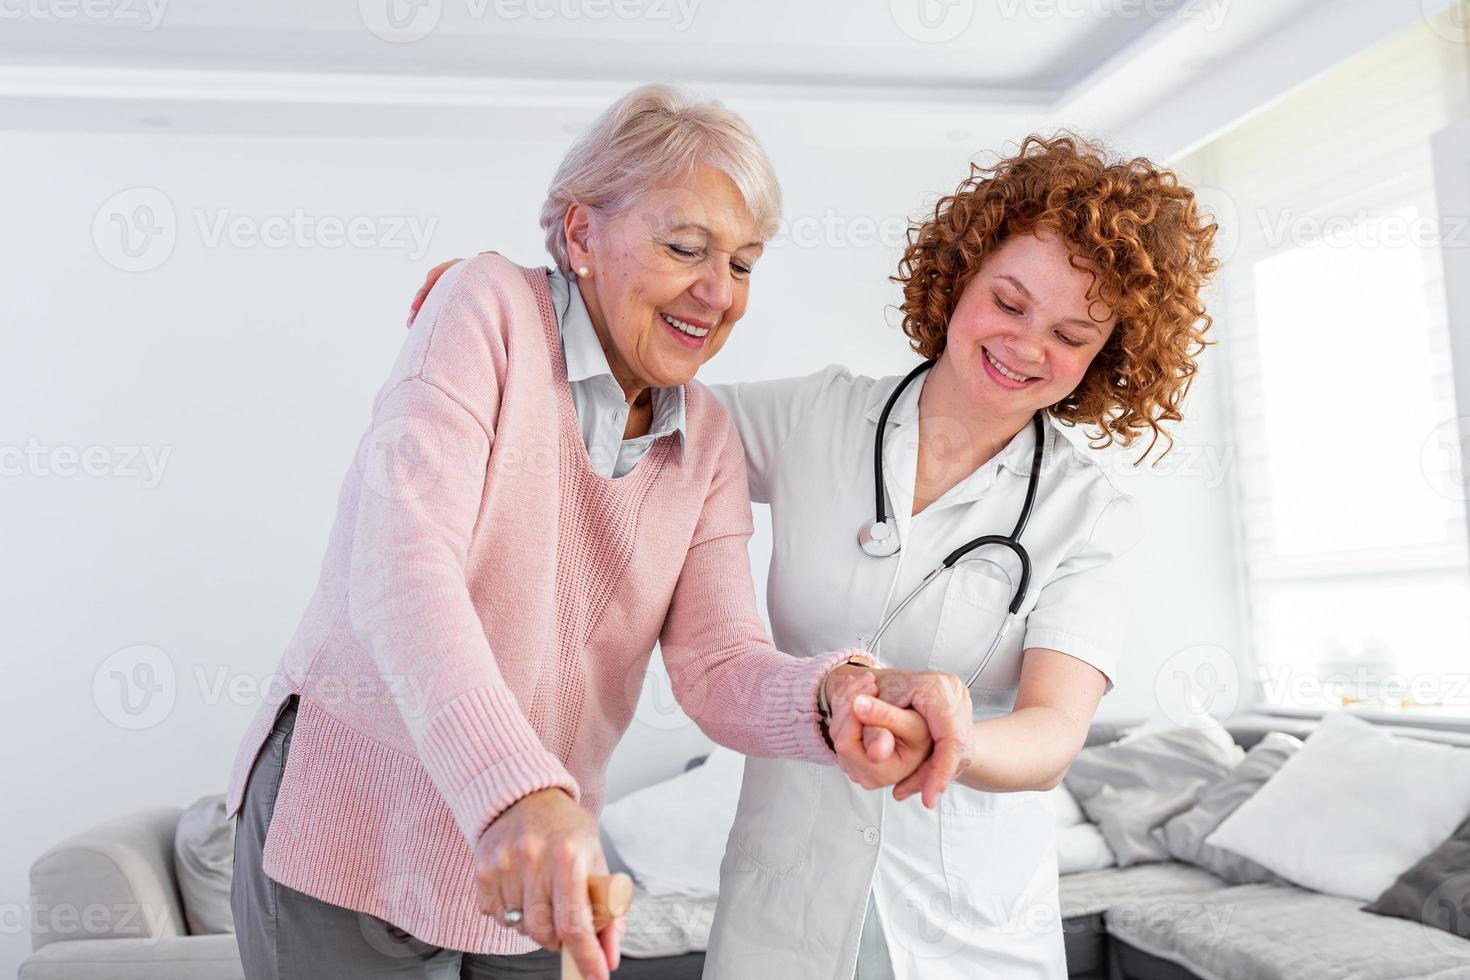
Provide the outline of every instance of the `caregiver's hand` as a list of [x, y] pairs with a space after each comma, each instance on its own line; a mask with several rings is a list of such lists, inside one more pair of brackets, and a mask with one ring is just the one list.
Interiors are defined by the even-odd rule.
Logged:
[[911, 775], [930, 754], [933, 746], [927, 722], [916, 712], [886, 704], [878, 699], [878, 687], [873, 672], [865, 667], [842, 666], [832, 671], [826, 679], [827, 698], [833, 714], [828, 733], [838, 758], [838, 767], [856, 783], [868, 790], [893, 785]]
[[414, 319], [428, 294], [434, 285], [446, 270], [461, 259], [451, 259], [432, 268], [428, 273], [425, 281], [416, 294], [411, 302], [410, 311], [406, 325], [411, 328]]
[[586, 980], [608, 980], [609, 972], [617, 968], [625, 920], [617, 919], [599, 935], [594, 934], [588, 879], [590, 874], [608, 874], [595, 820], [561, 789], [554, 788], [530, 793], [505, 810], [483, 833], [475, 848], [476, 878], [479, 909], [503, 922], [505, 908], [521, 908], [524, 918], [515, 928], [545, 948], [556, 950], [566, 944]]
[[937, 804], [940, 796], [960, 773], [968, 768], [973, 759], [974, 721], [970, 691], [959, 677], [952, 674], [879, 669], [874, 671], [879, 696], [884, 702], [902, 708], [910, 708], [923, 717], [934, 740], [934, 751], [919, 768], [896, 785], [893, 798], [901, 800], [922, 791], [923, 804], [932, 810]]

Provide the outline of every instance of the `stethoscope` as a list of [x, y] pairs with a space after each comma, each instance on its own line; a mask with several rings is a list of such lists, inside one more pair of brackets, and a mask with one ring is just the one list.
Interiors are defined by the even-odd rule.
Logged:
[[[1015, 554], [1020, 564], [1020, 580], [1014, 591], [1007, 615], [985, 655], [966, 683], [967, 688], [974, 685], [1011, 627], [1026, 596], [1031, 568], [1029, 555], [1019, 540], [1029, 519], [1038, 488], [1044, 442], [1044, 421], [1039, 411], [1033, 418], [1035, 442], [1026, 495], [1017, 523], [1009, 535], [985, 535], [972, 539], [951, 552], [908, 593], [881, 622], [875, 634], [863, 644], [863, 649], [872, 654], [884, 633], [903, 610], [930, 583], [978, 548], [989, 545], [1004, 546]], [[859, 545], [867, 555], [878, 558], [890, 557], [901, 550], [896, 527], [887, 517], [883, 467], [884, 436], [889, 415], [902, 393], [913, 380], [934, 365], [935, 360], [928, 360], [912, 370], [895, 388], [889, 397], [879, 418], [874, 451], [875, 500], [876, 520], [862, 528], [858, 536]]]

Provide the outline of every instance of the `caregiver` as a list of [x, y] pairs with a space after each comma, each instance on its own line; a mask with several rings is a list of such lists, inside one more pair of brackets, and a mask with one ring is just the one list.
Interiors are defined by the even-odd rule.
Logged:
[[[712, 387], [732, 414], [744, 445], [751, 498], [772, 505], [773, 544], [768, 595], [773, 634], [782, 649], [806, 656], [870, 635], [944, 557], [975, 537], [1010, 533], [1025, 509], [1041, 434], [1036, 490], [1020, 540], [1029, 555], [1029, 584], [1016, 619], [971, 689], [965, 684], [990, 647], [1024, 576], [1017, 555], [999, 546], [980, 547], [918, 594], [881, 638], [880, 694], [887, 701], [921, 710], [936, 742], [932, 757], [893, 790], [896, 801], [922, 790], [927, 806], [900, 805], [805, 760], [750, 758], [722, 869], [720, 897], [706, 961], [705, 980], [769, 977], [923, 980], [1065, 978], [1052, 798], [1119, 666], [1126, 598], [1117, 561], [1139, 535], [1134, 501], [1113, 486], [1093, 453], [1074, 447], [1058, 426], [1087, 426], [1101, 447], [1151, 434], [1147, 457], [1167, 423], [1177, 421], [1210, 323], [1199, 294], [1219, 264], [1210, 254], [1216, 229], [1173, 173], [1144, 159], [1114, 161], [1103, 148], [1064, 136], [1027, 138], [1014, 155], [973, 173], [913, 229], [899, 269], [904, 333], [929, 370], [874, 380], [833, 367], [804, 378]], [[897, 552], [876, 558], [858, 543], [881, 509], [897, 538]], [[882, 484], [875, 502], [875, 447], [882, 447]], [[937, 788], [958, 768], [959, 782], [938, 799]]]
[[708, 736], [746, 755], [788, 757], [874, 785], [893, 785], [931, 753], [926, 724], [916, 712], [884, 713], [890, 728], [862, 743], [859, 693], [877, 693], [874, 676], [859, 666], [836, 667], [855, 651], [791, 658], [772, 647], [756, 612], [746, 550], [752, 527], [740, 444], [722, 407], [692, 377], [726, 340], [745, 309], [751, 269], [779, 215], [778, 187], [763, 152], [738, 116], [654, 86], [623, 98], [571, 149], [556, 176], [542, 218], [557, 269], [526, 269], [491, 254], [450, 269], [432, 294], [374, 403], [370, 428], [344, 481], [317, 589], [241, 744], [229, 783], [227, 814], [240, 813], [231, 901], [247, 977], [558, 977], [557, 947], [567, 945], [585, 977], [605, 979], [617, 960], [618, 930], [592, 934], [587, 876], [607, 872], [596, 829], [609, 754], [632, 719], [652, 647], [659, 642], [680, 704]]
[[[868, 634], [949, 553], [977, 536], [1009, 534], [1025, 507], [1040, 434], [1035, 497], [1020, 540], [1030, 559], [1030, 581], [1015, 624], [969, 689], [1024, 575], [1017, 555], [1001, 545], [978, 548], [923, 591], [897, 616], [878, 647], [885, 665], [929, 673], [885, 676], [879, 686], [885, 701], [950, 704], [949, 722], [926, 710], [937, 743], [956, 745], [966, 764], [936, 810], [897, 804], [800, 760], [751, 759], [725, 859], [705, 975], [710, 980], [753, 976], [919, 980], [1065, 978], [1052, 798], [1120, 664], [1126, 594], [1116, 561], [1138, 536], [1134, 501], [1112, 485], [1094, 454], [1072, 446], [1057, 424], [1090, 426], [1100, 444], [1128, 444], [1177, 420], [1209, 322], [1198, 292], [1219, 264], [1210, 255], [1215, 226], [1200, 217], [1193, 192], [1144, 158], [1115, 163], [1102, 148], [1063, 136], [1027, 138], [1014, 155], [973, 173], [911, 232], [900, 266], [902, 326], [913, 350], [933, 365], [898, 391], [902, 377], [867, 378], [833, 367], [806, 378], [718, 387], [745, 445], [751, 497], [771, 504], [774, 541], [768, 593], [773, 634], [782, 649], [807, 654]], [[874, 446], [881, 438], [883, 506], [901, 545], [896, 554], [875, 558], [858, 546], [858, 531], [875, 521]], [[895, 800], [912, 796], [925, 776], [923, 770], [894, 788]]]

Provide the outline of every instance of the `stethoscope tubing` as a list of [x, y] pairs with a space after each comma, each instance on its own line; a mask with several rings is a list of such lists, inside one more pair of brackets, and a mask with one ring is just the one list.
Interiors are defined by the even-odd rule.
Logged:
[[[902, 612], [931, 582], [978, 548], [989, 546], [1005, 547], [1018, 558], [1021, 572], [1004, 620], [979, 665], [968, 678], [967, 687], [974, 685], [1013, 624], [1026, 597], [1030, 581], [1031, 563], [1029, 554], [1020, 541], [1032, 511], [1038, 490], [1045, 434], [1042, 412], [1037, 412], [1033, 418], [1035, 443], [1025, 499], [1015, 526], [1009, 535], [984, 535], [971, 540], [952, 551], [934, 568], [883, 618], [877, 630], [862, 648], [871, 653], [875, 652], [882, 636]], [[937, 363], [930, 359], [911, 370], [890, 395], [879, 418], [874, 448], [874, 465], [876, 526], [887, 522], [886, 497], [883, 476], [883, 447], [887, 421], [902, 391], [917, 377]]]

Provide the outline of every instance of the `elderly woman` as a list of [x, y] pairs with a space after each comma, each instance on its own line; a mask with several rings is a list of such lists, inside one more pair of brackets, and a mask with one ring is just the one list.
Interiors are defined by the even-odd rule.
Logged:
[[[706, 961], [705, 980], [769, 977], [844, 980], [1065, 980], [1052, 797], [1118, 670], [1123, 644], [1124, 589], [1117, 561], [1138, 536], [1135, 501], [1112, 484], [1094, 455], [1065, 439], [1059, 426], [1085, 425], [1102, 445], [1151, 437], [1145, 457], [1179, 414], [1210, 322], [1199, 293], [1219, 264], [1210, 254], [1215, 230], [1175, 175], [1145, 159], [1115, 161], [1104, 148], [1063, 136], [1026, 138], [1018, 152], [972, 174], [913, 228], [899, 271], [904, 331], [922, 363], [904, 375], [861, 378], [835, 366], [803, 378], [715, 387], [745, 445], [751, 498], [771, 504], [775, 538], [770, 572], [772, 632], [783, 648], [801, 654], [882, 630], [879, 706], [854, 715], [870, 722], [898, 719], [897, 706], [915, 706], [931, 727], [933, 754], [887, 796], [799, 759], [750, 758], [721, 871], [720, 899]], [[863, 726], [847, 726], [835, 736], [839, 752], [861, 745]], [[926, 807], [900, 802], [922, 791]], [[969, 542], [985, 542], [955, 561]]]
[[750, 271], [778, 214], [777, 184], [755, 139], [733, 114], [656, 86], [634, 92], [607, 112], [566, 157], [541, 216], [556, 269], [527, 269], [491, 254], [455, 266], [439, 282], [373, 406], [372, 421], [344, 483], [317, 589], [240, 748], [229, 783], [227, 812], [240, 814], [232, 897], [240, 948], [248, 977], [556, 977], [554, 949], [567, 945], [587, 978], [605, 978], [617, 963], [617, 931], [592, 935], [587, 877], [607, 870], [595, 830], [610, 752], [630, 722], [653, 644], [660, 643], [680, 704], [710, 737], [743, 753], [839, 765], [865, 785], [894, 785], [931, 752], [926, 723], [914, 712], [888, 716], [888, 731], [854, 738], [876, 681], [844, 651], [797, 659], [774, 649], [756, 615], [745, 547], [752, 530], [741, 447], [724, 410], [693, 376], [723, 345], [745, 310]]

